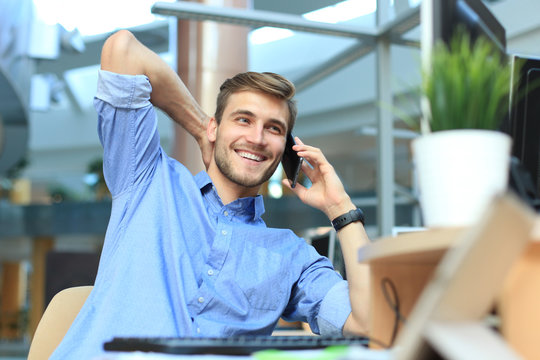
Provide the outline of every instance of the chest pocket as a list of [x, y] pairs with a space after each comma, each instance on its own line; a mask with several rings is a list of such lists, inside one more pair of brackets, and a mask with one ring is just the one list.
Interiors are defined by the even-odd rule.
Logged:
[[247, 242], [242, 255], [237, 278], [237, 282], [248, 301], [252, 309], [265, 310], [275, 310], [282, 306], [287, 302], [286, 295], [286, 289], [288, 285], [287, 276], [283, 262], [283, 257], [278, 253], [270, 251], [265, 248], [257, 246]]

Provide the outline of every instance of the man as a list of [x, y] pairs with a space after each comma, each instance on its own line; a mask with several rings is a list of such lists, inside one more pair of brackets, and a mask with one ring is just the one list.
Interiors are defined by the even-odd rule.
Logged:
[[[222, 84], [215, 117], [209, 118], [194, 100], [177, 75], [155, 54], [141, 44], [127, 31], [119, 31], [107, 40], [102, 50], [101, 67], [95, 104], [98, 115], [98, 132], [104, 148], [104, 174], [113, 197], [112, 210], [94, 289], [53, 357], [87, 359], [101, 353], [103, 343], [115, 336], [191, 336], [224, 337], [236, 334], [271, 334], [279, 318], [307, 321], [315, 333], [334, 334], [345, 332], [365, 333], [367, 315], [367, 272], [356, 260], [357, 249], [368, 240], [362, 224], [356, 217], [339, 231], [349, 283], [336, 274], [330, 263], [290, 230], [266, 228], [261, 216], [264, 210], [261, 196], [257, 196], [260, 187], [274, 172], [283, 154], [287, 134], [291, 131], [296, 113], [293, 97], [295, 87], [279, 75], [251, 73], [240, 74]], [[336, 174], [319, 149], [305, 145], [297, 138], [299, 144], [293, 148], [312, 165], [302, 169], [314, 184], [308, 189], [298, 184], [293, 190], [303, 202], [320, 209], [332, 220], [355, 208]], [[183, 165], [168, 157], [159, 145], [154, 106], [163, 110], [190, 133], [199, 143], [207, 170], [193, 177]]]

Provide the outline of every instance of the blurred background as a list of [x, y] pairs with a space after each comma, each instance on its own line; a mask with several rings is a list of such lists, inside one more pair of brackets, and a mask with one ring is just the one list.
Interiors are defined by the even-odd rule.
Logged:
[[[0, 0], [0, 357], [25, 358], [29, 340], [46, 305], [54, 293], [65, 287], [92, 283], [110, 211], [110, 197], [101, 173], [102, 153], [96, 130], [96, 115], [93, 105], [101, 47], [108, 36], [117, 29], [129, 29], [146, 45], [162, 56], [179, 74], [206, 111], [213, 115], [217, 90], [222, 81], [238, 72], [248, 70], [277, 72], [291, 79], [297, 87], [298, 117], [294, 131], [304, 142], [321, 148], [337, 171], [356, 204], [365, 210], [367, 230], [372, 239], [391, 234], [396, 227], [414, 227], [422, 224], [418, 206], [409, 144], [416, 134], [401, 121], [395, 110], [419, 117], [417, 90], [420, 80], [420, 0], [208, 0], [199, 2], [206, 6], [243, 11], [253, 11], [269, 21], [309, 20], [314, 22], [313, 27], [297, 30], [256, 25], [235, 25], [233, 20], [199, 21], [195, 15], [185, 15], [186, 19], [152, 13], [153, 0], [70, 1], [52, 0]], [[279, 185], [284, 174], [279, 170], [263, 188], [266, 210], [265, 220], [269, 226], [291, 228], [310, 242], [328, 233], [328, 220], [320, 213], [303, 205]], [[508, 52], [540, 56], [540, 3], [536, 0], [494, 0], [485, 2], [506, 29]], [[168, 153], [184, 163], [195, 173], [202, 169], [198, 148], [184, 133], [160, 112], [159, 127], [162, 145]], [[340, 31], [329, 34], [331, 27]]]

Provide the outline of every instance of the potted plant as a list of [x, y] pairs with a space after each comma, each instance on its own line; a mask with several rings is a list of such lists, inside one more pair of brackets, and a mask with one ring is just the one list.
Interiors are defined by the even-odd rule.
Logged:
[[422, 135], [412, 142], [413, 159], [416, 167], [420, 200], [425, 225], [429, 227], [458, 226], [467, 226], [477, 221], [494, 196], [505, 191], [507, 187], [510, 161], [511, 141], [509, 136], [497, 130], [509, 111], [512, 71], [504, 56], [487, 39], [480, 37], [473, 43], [467, 33], [459, 30], [448, 45], [440, 43], [435, 45], [428, 64], [424, 64], [421, 92], [421, 103], [422, 117], [419, 125]]

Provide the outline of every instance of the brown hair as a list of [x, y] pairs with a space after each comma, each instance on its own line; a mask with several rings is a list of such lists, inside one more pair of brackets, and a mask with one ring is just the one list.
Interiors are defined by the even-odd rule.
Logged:
[[266, 72], [261, 73], [255, 72], [247, 72], [238, 74], [233, 77], [228, 79], [221, 85], [219, 93], [217, 97], [217, 102], [215, 118], [219, 125], [228, 100], [231, 95], [237, 92], [244, 91], [258, 91], [278, 98], [279, 99], [286, 101], [289, 110], [288, 129], [289, 134], [294, 126], [297, 113], [296, 101], [293, 98], [295, 94], [295, 87], [291, 82], [282, 76], [274, 73]]

